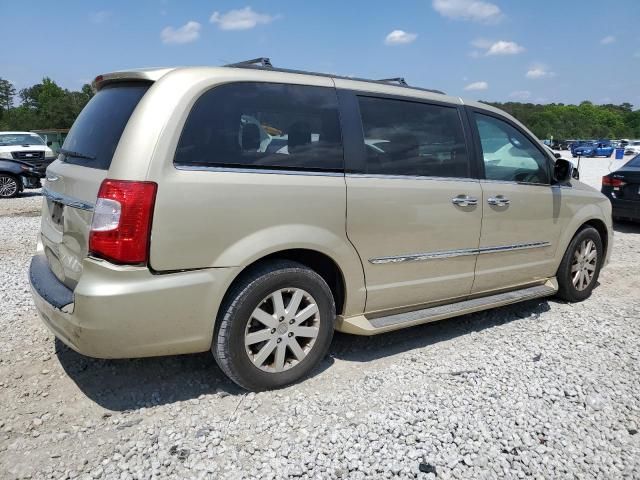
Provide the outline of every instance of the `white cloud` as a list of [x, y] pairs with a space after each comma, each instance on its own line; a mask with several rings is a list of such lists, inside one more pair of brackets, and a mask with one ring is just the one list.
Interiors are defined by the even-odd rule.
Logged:
[[555, 76], [554, 72], [548, 70], [546, 66], [541, 64], [537, 64], [529, 68], [529, 70], [525, 73], [526, 78], [533, 79], [550, 78]]
[[532, 95], [530, 91], [526, 90], [522, 90], [518, 91], [510, 92], [509, 97], [518, 100], [525, 100], [529, 99]]
[[95, 12], [90, 14], [89, 17], [91, 21], [92, 22], [98, 24], [104, 23], [106, 21], [110, 18], [112, 14], [110, 11], [103, 10], [101, 11]]
[[611, 35], [603, 37], [600, 42], [603, 45], [608, 45], [613, 43], [616, 41], [616, 37]]
[[461, 20], [469, 20], [484, 23], [497, 23], [504, 17], [499, 7], [495, 4], [479, 0], [432, 0], [432, 5], [434, 9], [444, 17]]
[[249, 6], [244, 8], [235, 10], [231, 10], [225, 13], [221, 13], [216, 11], [210, 16], [210, 22], [214, 24], [218, 24], [219, 28], [223, 30], [244, 30], [251, 29], [261, 24], [268, 24], [277, 19], [279, 16], [273, 16], [268, 14], [264, 14], [256, 12]]
[[514, 42], [508, 41], [497, 41], [487, 50], [486, 54], [487, 56], [496, 55], [512, 55], [520, 53], [526, 50], [521, 46]]
[[200, 34], [201, 24], [194, 21], [190, 21], [178, 28], [174, 28], [170, 26], [164, 28], [161, 32], [161, 37], [164, 44], [184, 44], [192, 42], [198, 39]]
[[[477, 49], [484, 50], [484, 56], [505, 55], [511, 55], [518, 54], [524, 51], [526, 49], [515, 42], [500, 40], [496, 42], [482, 38], [479, 38], [472, 41], [470, 45]], [[478, 50], [474, 50], [469, 54], [474, 58], [480, 57], [480, 53]]]
[[410, 33], [406, 32], [402, 30], [394, 30], [387, 35], [385, 39], [385, 45], [396, 45], [407, 44], [411, 43], [416, 40], [418, 34]]
[[479, 82], [475, 82], [471, 83], [464, 87], [464, 90], [469, 91], [474, 91], [487, 90], [489, 86], [487, 82], [485, 81], [477, 81]]

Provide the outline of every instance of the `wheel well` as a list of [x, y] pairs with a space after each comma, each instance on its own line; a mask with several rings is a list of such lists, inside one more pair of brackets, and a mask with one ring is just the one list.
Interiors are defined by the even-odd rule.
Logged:
[[294, 261], [306, 266], [320, 275], [325, 281], [329, 287], [333, 295], [336, 307], [336, 314], [342, 314], [344, 309], [345, 293], [345, 284], [343, 275], [335, 261], [328, 256], [315, 250], [301, 249], [291, 249], [273, 253], [261, 258], [244, 268], [232, 283], [229, 289], [237, 282], [248, 269], [252, 268], [256, 265], [269, 260], [278, 259], [282, 259]]
[[596, 229], [600, 235], [604, 250], [604, 258], [606, 258], [608, 250], [608, 231], [606, 225], [600, 220], [594, 219], [588, 221], [580, 227], [581, 229], [587, 226], [592, 227]]

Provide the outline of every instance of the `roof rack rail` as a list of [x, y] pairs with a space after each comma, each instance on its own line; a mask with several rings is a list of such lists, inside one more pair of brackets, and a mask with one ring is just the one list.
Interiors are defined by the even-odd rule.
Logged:
[[388, 78], [376, 80], [379, 82], [390, 83], [396, 83], [402, 86], [409, 86], [405, 79], [402, 77], [392, 77], [394, 78]]
[[258, 66], [264, 68], [273, 68], [270, 58], [266, 57], [260, 57], [256, 58], [239, 62], [225, 65], [225, 67], [243, 67]]
[[398, 77], [383, 79], [378, 80], [336, 75], [324, 73], [291, 69], [273, 67], [269, 57], [259, 57], [254, 59], [223, 65], [226, 67], [256, 69], [266, 69], [286, 73], [309, 75], [340, 79], [374, 83], [387, 85], [390, 83], [394, 83], [401, 87], [445, 95], [444, 91], [412, 86], [408, 85], [404, 78]]

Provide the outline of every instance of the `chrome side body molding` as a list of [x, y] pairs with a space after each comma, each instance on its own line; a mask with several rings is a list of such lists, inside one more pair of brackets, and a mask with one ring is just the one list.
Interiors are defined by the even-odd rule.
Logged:
[[536, 242], [523, 243], [498, 246], [440, 251], [395, 256], [379, 257], [369, 259], [369, 262], [376, 265], [383, 264], [409, 262], [418, 261], [433, 260], [481, 254], [487, 254], [546, 247], [552, 244], [546, 241], [538, 241]]
[[42, 193], [45, 197], [53, 201], [75, 208], [88, 211], [94, 211], [94, 204], [90, 203], [62, 194], [56, 192], [52, 192], [46, 188], [42, 188]]

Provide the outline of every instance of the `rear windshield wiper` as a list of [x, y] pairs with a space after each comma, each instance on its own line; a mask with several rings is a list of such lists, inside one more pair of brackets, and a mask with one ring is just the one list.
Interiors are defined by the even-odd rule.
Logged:
[[60, 149], [60, 152], [65, 155], [68, 156], [86, 159], [90, 160], [94, 160], [97, 158], [96, 157], [73, 151], [64, 149]]

